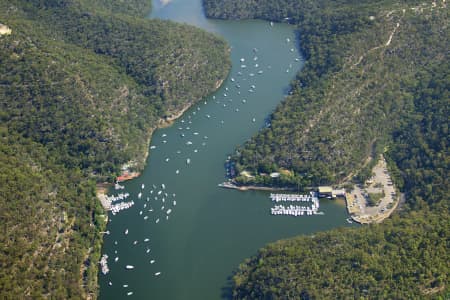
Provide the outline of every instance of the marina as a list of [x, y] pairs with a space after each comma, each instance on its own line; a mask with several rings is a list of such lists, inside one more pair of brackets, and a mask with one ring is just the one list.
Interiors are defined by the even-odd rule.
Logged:
[[[134, 205], [115, 214], [109, 213], [107, 228], [110, 234], [104, 236], [103, 252], [111, 257], [121, 257], [118, 261], [111, 264], [109, 274], [99, 274], [101, 289], [99, 299], [124, 299], [131, 290], [135, 299], [223, 299], [222, 291], [226, 289], [227, 279], [241, 262], [267, 243], [301, 234], [306, 234], [339, 226], [348, 226], [345, 208], [327, 200], [321, 201], [319, 214], [325, 213], [325, 217], [284, 217], [271, 215], [271, 208], [278, 204], [290, 209], [289, 205], [312, 208], [313, 201], [273, 201], [269, 198], [271, 191], [251, 190], [244, 192], [231, 188], [220, 188], [216, 185], [227, 180], [224, 165], [226, 158], [234, 153], [236, 147], [246, 141], [256, 132], [266, 126], [266, 119], [289, 92], [288, 85], [303, 63], [297, 52], [291, 53], [296, 38], [293, 28], [285, 24], [270, 26], [264, 21], [224, 21], [208, 20], [204, 18], [200, 0], [173, 0], [169, 5], [159, 8], [159, 1], [155, 1], [151, 16], [189, 23], [214, 32], [224, 37], [229, 43], [232, 69], [217, 91], [197, 102], [169, 127], [155, 130], [152, 137], [146, 167], [138, 178], [120, 183], [125, 189], [116, 190], [111, 188], [108, 194], [115, 197], [120, 193], [129, 193], [128, 198], [112, 203], [112, 205], [133, 201]], [[290, 39], [292, 43], [286, 44], [286, 38]], [[290, 69], [291, 73], [286, 74], [286, 68]], [[127, 264], [136, 268], [127, 269]], [[229, 175], [234, 175], [230, 168]]]
[[308, 194], [279, 194], [271, 193], [270, 198], [272, 202], [311, 202], [311, 206], [307, 206], [291, 205], [287, 206], [281, 205], [276, 205], [271, 208], [271, 215], [276, 215], [303, 216], [303, 215], [310, 216], [319, 214], [322, 215], [318, 210], [320, 205], [319, 202], [319, 194], [316, 192], [311, 192]]

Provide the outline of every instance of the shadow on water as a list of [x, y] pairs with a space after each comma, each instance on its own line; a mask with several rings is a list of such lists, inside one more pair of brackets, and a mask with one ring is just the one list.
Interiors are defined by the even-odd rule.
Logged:
[[221, 298], [226, 300], [233, 299], [233, 282], [232, 277], [234, 276], [235, 272], [233, 272], [233, 275], [227, 277], [226, 283], [221, 289]]

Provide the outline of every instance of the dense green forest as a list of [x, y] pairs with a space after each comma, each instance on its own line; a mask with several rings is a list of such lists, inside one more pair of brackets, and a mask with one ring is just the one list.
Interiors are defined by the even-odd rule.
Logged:
[[161, 21], [142, 19], [150, 10], [150, 1], [102, 1], [69, 0], [35, 1], [0, 1], [0, 22], [12, 29], [12, 35], [0, 35], [0, 177], [0, 213], [2, 232], [0, 239], [0, 298], [12, 299], [50, 297], [60, 299], [95, 297], [97, 293], [97, 269], [101, 244], [101, 232], [105, 226], [104, 212], [96, 198], [96, 182], [111, 181], [120, 171], [121, 165], [130, 161], [135, 162], [135, 168], [142, 168], [152, 130], [164, 119], [214, 90], [218, 82], [226, 76], [230, 65], [227, 45], [222, 39], [190, 26]]
[[[450, 272], [449, 183], [448, 122], [450, 99], [448, 9], [445, 2], [386, 1], [326, 1], [291, 0], [269, 1], [205, 0], [205, 9], [210, 18], [256, 18], [293, 23], [299, 32], [299, 47], [306, 59], [305, 67], [292, 83], [291, 94], [279, 105], [270, 118], [270, 127], [264, 129], [238, 149], [234, 158], [238, 171], [247, 170], [259, 175], [253, 181], [239, 176], [236, 181], [244, 184], [287, 185], [303, 186], [344, 181], [358, 175], [362, 179], [371, 172], [361, 166], [368, 156], [384, 151], [396, 185], [405, 193], [406, 203], [402, 211], [384, 223], [356, 229], [339, 229], [306, 237], [299, 237], [270, 244], [240, 266], [233, 278], [233, 294], [235, 298], [266, 299], [381, 298], [407, 299], [449, 296]], [[288, 168], [290, 172], [275, 181], [261, 174]]]

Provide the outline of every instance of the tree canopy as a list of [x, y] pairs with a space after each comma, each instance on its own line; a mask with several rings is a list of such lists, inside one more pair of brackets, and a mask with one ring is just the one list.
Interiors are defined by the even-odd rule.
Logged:
[[[246, 170], [255, 174], [254, 180], [239, 176], [235, 180], [240, 184], [289, 185], [300, 187], [327, 183], [335, 184], [357, 175], [360, 179], [370, 173], [370, 166], [363, 167], [368, 156], [384, 152], [396, 185], [406, 194], [406, 204], [402, 211], [384, 223], [356, 229], [339, 229], [306, 237], [300, 237], [276, 242], [261, 249], [257, 254], [240, 265], [233, 278], [233, 296], [238, 299], [394, 298], [401, 299], [436, 297], [449, 294], [449, 248], [450, 243], [448, 181], [449, 163], [448, 142], [449, 90], [450, 85], [448, 48], [449, 40], [447, 25], [449, 10], [444, 2], [394, 1], [375, 1], [243, 0], [204, 0], [207, 16], [219, 18], [257, 18], [294, 24], [299, 32], [300, 49], [306, 59], [305, 65], [291, 85], [291, 94], [276, 109], [270, 117], [270, 127], [262, 130], [237, 150], [233, 158], [238, 171]], [[281, 169], [290, 170], [289, 175], [281, 179], [271, 179], [263, 174]]]

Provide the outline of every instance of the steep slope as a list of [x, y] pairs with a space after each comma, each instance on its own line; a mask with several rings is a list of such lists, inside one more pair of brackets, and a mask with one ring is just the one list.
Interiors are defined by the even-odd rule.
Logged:
[[3, 299], [50, 297], [60, 299], [97, 297], [97, 271], [101, 242], [101, 232], [105, 225], [104, 213], [95, 195], [95, 182], [114, 179], [122, 164], [132, 161], [136, 169], [142, 168], [152, 130], [165, 118], [198, 100], [215, 89], [217, 84], [226, 74], [229, 67], [228, 48], [223, 40], [195, 28], [169, 22], [145, 20], [137, 17], [146, 14], [143, 8], [149, 8], [148, 1], [133, 1], [121, 8], [122, 1], [0, 1], [0, 21], [12, 29], [12, 35], [0, 35], [0, 175], [0, 209], [3, 232], [0, 238], [0, 294]]
[[[292, 93], [276, 110], [271, 117], [271, 127], [262, 131], [242, 147], [234, 158], [237, 163], [238, 171], [246, 170], [256, 174], [273, 172], [281, 168], [290, 170], [293, 175], [288, 178], [282, 178], [283, 183], [305, 186], [339, 182], [358, 169], [373, 151], [380, 151], [387, 142], [394, 129], [399, 125], [399, 120], [410, 113], [412, 108], [412, 97], [416, 87], [416, 74], [431, 65], [442, 63], [447, 58], [448, 36], [444, 29], [449, 11], [441, 4], [433, 9], [431, 2], [422, 7], [390, 1], [382, 1], [375, 3], [344, 1], [319, 1], [313, 4], [308, 1], [273, 2], [225, 1], [225, 12], [207, 11], [212, 16], [224, 16], [232, 12], [240, 16], [240, 7], [246, 3], [254, 5], [251, 16], [282, 20], [286, 17], [288, 21], [297, 25], [301, 40], [300, 48], [307, 61], [304, 68], [292, 85]], [[277, 180], [270, 181], [262, 176], [256, 176], [256, 183], [278, 184]], [[245, 183], [248, 179], [238, 176], [237, 181]], [[271, 10], [275, 2], [281, 9]]]

